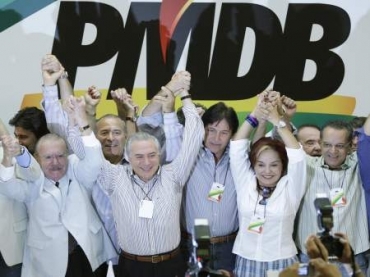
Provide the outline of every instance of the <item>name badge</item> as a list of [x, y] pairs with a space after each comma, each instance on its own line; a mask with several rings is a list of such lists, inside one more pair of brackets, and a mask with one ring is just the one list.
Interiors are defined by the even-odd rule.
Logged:
[[259, 234], [261, 234], [263, 230], [263, 226], [265, 222], [265, 218], [263, 218], [257, 215], [254, 215], [251, 220], [248, 226], [248, 231], [251, 232]]
[[331, 203], [333, 207], [337, 207], [346, 206], [347, 202], [344, 192], [345, 191], [341, 188], [335, 188], [330, 191], [330, 195]]
[[216, 202], [220, 202], [222, 197], [222, 195], [225, 189], [225, 186], [222, 184], [215, 182], [212, 185], [211, 189], [208, 194], [208, 200], [210, 200]]
[[143, 218], [147, 218], [151, 219], [153, 216], [154, 207], [154, 203], [152, 201], [148, 200], [143, 200], [140, 202], [139, 217]]

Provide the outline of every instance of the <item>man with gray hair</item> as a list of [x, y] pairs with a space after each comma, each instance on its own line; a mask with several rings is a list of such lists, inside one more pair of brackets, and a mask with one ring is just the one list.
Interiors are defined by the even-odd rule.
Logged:
[[[180, 151], [175, 159], [170, 164], [160, 166], [160, 146], [158, 140], [152, 135], [142, 132], [135, 133], [128, 139], [125, 149], [125, 155], [129, 163], [125, 165], [113, 165], [105, 160], [102, 171], [98, 178], [98, 183], [109, 193], [117, 229], [119, 243], [121, 250], [118, 268], [120, 276], [154, 276], [163, 277], [184, 276], [186, 270], [184, 261], [180, 254], [179, 246], [180, 240], [180, 209], [183, 187], [189, 175], [202, 143], [204, 132], [203, 124], [187, 91], [183, 90], [180, 94], [187, 123], [184, 130], [184, 140]], [[169, 89], [162, 87], [163, 93], [172, 94]]]

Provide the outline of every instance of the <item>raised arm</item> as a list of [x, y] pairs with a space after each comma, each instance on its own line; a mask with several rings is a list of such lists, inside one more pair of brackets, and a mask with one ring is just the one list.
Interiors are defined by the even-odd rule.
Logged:
[[[42, 89], [43, 93], [42, 105], [44, 110], [48, 128], [51, 132], [57, 134], [65, 139], [67, 137], [67, 133], [68, 119], [66, 114], [64, 113], [61, 102], [59, 101], [58, 94], [58, 86], [56, 85], [59, 80], [64, 73], [64, 69], [56, 57], [53, 55], [48, 54], [43, 57], [41, 64], [43, 83]], [[69, 97], [67, 92], [62, 93], [65, 100]], [[61, 82], [67, 82], [64, 78]]]
[[[269, 111], [267, 106], [263, 106], [267, 95], [266, 90], [257, 96], [258, 101], [255, 107], [251, 113], [246, 116], [245, 120], [239, 128], [231, 140], [249, 139], [254, 129], [257, 128], [258, 130], [255, 135], [255, 141], [264, 136], [264, 131], [266, 124], [266, 119], [268, 115]], [[260, 121], [263, 126], [259, 127]]]
[[99, 105], [101, 98], [101, 92], [94, 86], [90, 86], [86, 92], [84, 96], [85, 104], [86, 102], [85, 108], [86, 115], [87, 117], [89, 127], [90, 125], [91, 130], [96, 131], [96, 116], [97, 106]]
[[[84, 97], [70, 97], [68, 113], [78, 127], [80, 132], [80, 138], [83, 142], [82, 144], [84, 148], [85, 156], [77, 160], [76, 155], [74, 161], [71, 165], [76, 176], [79, 181], [86, 186], [91, 188], [91, 187], [96, 180], [101, 168], [103, 159], [101, 151], [101, 146], [99, 142], [96, 138], [89, 125], [85, 107], [86, 105]], [[69, 135], [76, 135], [75, 133], [71, 134]]]
[[[172, 77], [171, 81], [164, 86], [167, 90], [171, 91], [174, 95], [178, 95], [183, 88], [186, 92], [190, 90], [190, 86], [191, 76], [189, 72], [185, 71], [180, 71], [176, 73]], [[142, 112], [142, 116], [149, 116], [151, 115], [162, 111], [162, 107], [161, 103], [157, 102], [155, 98], [153, 98], [149, 103], [143, 110]], [[159, 95], [164, 95], [165, 93], [164, 89], [163, 88], [156, 94]]]
[[290, 129], [287, 125], [286, 122], [281, 119], [281, 115], [279, 114], [276, 106], [271, 109], [271, 111], [268, 120], [271, 123], [276, 127], [277, 132], [287, 148], [299, 149], [300, 145], [297, 140], [292, 133]]
[[[178, 95], [182, 102], [183, 110], [185, 117], [185, 124], [182, 144], [179, 153], [171, 164], [174, 169], [174, 178], [183, 186], [187, 180], [194, 163], [197, 157], [204, 138], [204, 128], [203, 123], [192, 101], [191, 96], [186, 90], [182, 90]], [[167, 88], [161, 87], [165, 90]]]
[[130, 94], [128, 94], [125, 88], [119, 88], [111, 92], [111, 95], [116, 104], [117, 108], [118, 115], [125, 123], [127, 137], [137, 132], [137, 126], [136, 122], [138, 109], [139, 109], [138, 105], [135, 104]]

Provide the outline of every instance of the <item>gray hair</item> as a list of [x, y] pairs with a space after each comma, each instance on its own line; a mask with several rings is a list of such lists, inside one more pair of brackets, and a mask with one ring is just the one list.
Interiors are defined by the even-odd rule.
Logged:
[[137, 132], [133, 134], [128, 138], [128, 139], [125, 146], [125, 157], [127, 160], [130, 156], [130, 152], [131, 148], [133, 142], [138, 141], [153, 141], [155, 145], [158, 150], [158, 154], [162, 153], [161, 152], [161, 147], [159, 142], [157, 138], [154, 136], [148, 133], [144, 132]]

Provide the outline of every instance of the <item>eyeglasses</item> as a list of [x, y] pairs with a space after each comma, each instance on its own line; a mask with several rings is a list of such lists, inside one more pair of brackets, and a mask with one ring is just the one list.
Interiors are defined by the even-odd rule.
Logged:
[[334, 145], [329, 143], [323, 142], [322, 145], [323, 148], [326, 149], [330, 149], [334, 147], [337, 150], [342, 150], [346, 149], [349, 144], [349, 142], [344, 144], [338, 144]]
[[55, 159], [59, 160], [64, 158], [68, 156], [69, 155], [65, 153], [63, 154], [57, 154], [51, 155], [41, 156], [41, 158], [48, 162], [50, 162]]

